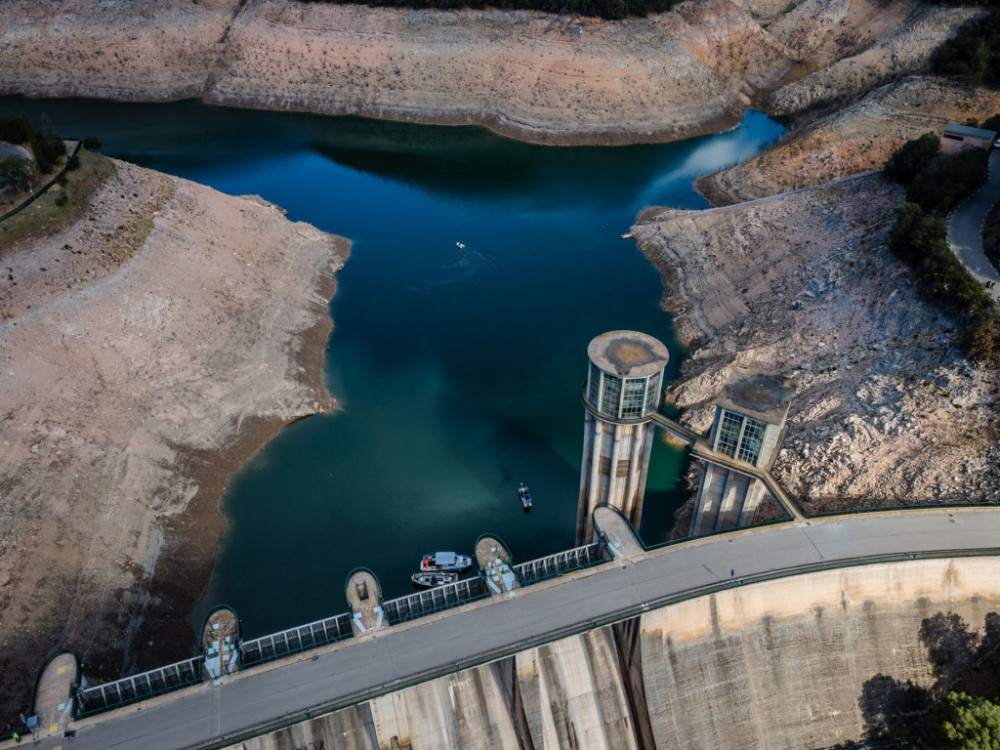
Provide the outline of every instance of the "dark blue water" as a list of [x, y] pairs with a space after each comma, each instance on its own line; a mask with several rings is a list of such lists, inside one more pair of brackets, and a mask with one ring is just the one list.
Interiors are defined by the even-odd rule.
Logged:
[[[292, 424], [234, 476], [222, 504], [227, 524], [203, 607], [225, 602], [239, 611], [249, 637], [344, 611], [345, 578], [356, 565], [374, 570], [388, 598], [409, 592], [409, 577], [422, 554], [440, 549], [471, 553], [477, 535], [489, 532], [504, 539], [520, 561], [573, 546], [584, 418], [580, 397], [590, 338], [610, 329], [638, 329], [662, 339], [672, 350], [672, 371], [681, 357], [668, 316], [658, 308], [662, 293], [659, 274], [623, 234], [644, 206], [704, 207], [692, 179], [750, 157], [779, 136], [783, 128], [755, 112], [728, 133], [667, 145], [608, 148], [547, 148], [515, 143], [474, 128], [444, 128], [212, 108], [191, 102], [162, 105], [123, 105], [98, 102], [0, 100], [0, 109], [24, 109], [33, 117], [45, 110], [63, 134], [98, 135], [106, 153], [237, 194], [256, 193], [286, 208], [290, 217], [345, 236], [355, 242], [330, 309], [335, 322], [323, 376], [344, 411]], [[673, 510], [683, 501], [681, 454], [661, 444], [654, 450], [641, 532], [649, 544], [667, 538]], [[523, 514], [515, 491], [519, 481], [529, 483], [536, 503], [530, 516]]]

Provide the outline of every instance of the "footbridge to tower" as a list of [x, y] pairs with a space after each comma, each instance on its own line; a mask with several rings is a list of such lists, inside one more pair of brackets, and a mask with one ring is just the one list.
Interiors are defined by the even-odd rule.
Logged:
[[[482, 554], [494, 563], [498, 586], [466, 581], [465, 593], [447, 588], [383, 603], [373, 578], [360, 574], [354, 596], [371, 601], [363, 619], [350, 613], [242, 644], [223, 626], [212, 659], [236, 649], [246, 661], [213, 679], [203, 679], [197, 661], [177, 669], [77, 691], [74, 748], [295, 748], [565, 747], [571, 738], [581, 747], [716, 747], [729, 745], [720, 731], [755, 738], [748, 746], [828, 746], [852, 737], [859, 723], [857, 692], [872, 670], [919, 682], [923, 677], [914, 645], [920, 620], [941, 609], [977, 619], [1000, 607], [1000, 512], [991, 508], [939, 508], [834, 516], [733, 531], [645, 550], [621, 514], [600, 506], [593, 519], [602, 542], [539, 561], [513, 566], [500, 541], [488, 537]], [[84, 716], [103, 699], [106, 709], [156, 680], [193, 683], [157, 697]], [[52, 749], [64, 744], [61, 734], [41, 735], [34, 746]], [[509, 569], [518, 585], [503, 586]], [[757, 715], [771, 705], [777, 717]]]

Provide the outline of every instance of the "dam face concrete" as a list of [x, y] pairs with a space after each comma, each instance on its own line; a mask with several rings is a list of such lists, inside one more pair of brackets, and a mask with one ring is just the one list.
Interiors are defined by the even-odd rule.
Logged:
[[[812, 573], [732, 589], [653, 610], [619, 625], [601, 628], [520, 653], [513, 657], [408, 688], [232, 747], [250, 750], [341, 748], [572, 748], [818, 748], [861, 739], [866, 726], [859, 701], [866, 684], [879, 674], [928, 687], [935, 681], [927, 649], [918, 636], [922, 622], [938, 613], [956, 613], [974, 630], [983, 628], [987, 613], [1000, 611], [1000, 558], [968, 557], [878, 564]], [[616, 638], [613, 629], [638, 629], [638, 638]], [[640, 711], [628, 703], [640, 699]]]

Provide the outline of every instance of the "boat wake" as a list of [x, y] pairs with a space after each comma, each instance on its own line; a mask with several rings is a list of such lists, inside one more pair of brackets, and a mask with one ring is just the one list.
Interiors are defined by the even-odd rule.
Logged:
[[449, 262], [428, 269], [417, 283], [409, 288], [415, 293], [426, 296], [450, 296], [467, 295], [483, 287], [502, 268], [499, 260], [491, 254], [468, 247], [459, 242], [454, 256]]

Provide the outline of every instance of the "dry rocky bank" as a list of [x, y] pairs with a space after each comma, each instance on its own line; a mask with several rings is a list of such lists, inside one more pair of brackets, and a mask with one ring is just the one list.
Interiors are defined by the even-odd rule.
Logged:
[[0, 93], [47, 97], [80, 96], [132, 101], [160, 101], [199, 96], [209, 102], [241, 107], [360, 115], [415, 122], [483, 125], [518, 139], [552, 144], [619, 143], [672, 140], [731, 127], [752, 103], [764, 101], [770, 111], [789, 115], [851, 96], [919, 69], [920, 61], [971, 13], [963, 9], [942, 9], [907, 0], [691, 0], [664, 14], [618, 22], [513, 11], [418, 11], [278, 0], [69, 0], [41, 3], [30, 0], [10, 0], [0, 5]]
[[[675, 314], [679, 338], [692, 350], [669, 394], [693, 426], [706, 431], [711, 423], [714, 401], [730, 377], [759, 372], [788, 377], [794, 386], [786, 439], [773, 471], [809, 512], [940, 502], [1000, 502], [1000, 382], [994, 368], [972, 364], [960, 353], [952, 321], [918, 298], [910, 272], [888, 250], [888, 232], [905, 191], [875, 173], [827, 182], [831, 161], [849, 175], [864, 171], [870, 157], [847, 139], [829, 135], [825, 159], [801, 146], [810, 133], [831, 133], [846, 122], [877, 139], [879, 130], [866, 100], [812, 124], [803, 136], [791, 138], [774, 150], [804, 154], [801, 160], [768, 154], [705, 181], [710, 188], [723, 183], [730, 194], [748, 197], [775, 192], [771, 197], [697, 212], [657, 208], [645, 210], [631, 231], [643, 251], [662, 272], [665, 308]], [[872, 95], [878, 102], [919, 92], [941, 94], [942, 106], [905, 125], [915, 134], [932, 130], [937, 119], [949, 120], [949, 104], [963, 95], [973, 114], [993, 114], [992, 92], [968, 92], [936, 80], [912, 79]]]
[[334, 276], [346, 259], [349, 243], [305, 224], [288, 222], [281, 210], [258, 199], [230, 197], [186, 181], [113, 160], [111, 174], [94, 195], [87, 215], [65, 230], [0, 247], [0, 392], [0, 675], [0, 734], [26, 705], [33, 675], [51, 647], [69, 647], [81, 656], [88, 677], [113, 678], [125, 671], [189, 655], [188, 616], [208, 577], [222, 523], [218, 502], [227, 477], [284, 423], [335, 407], [320, 382], [322, 357], [331, 325], [327, 303], [334, 291]]

